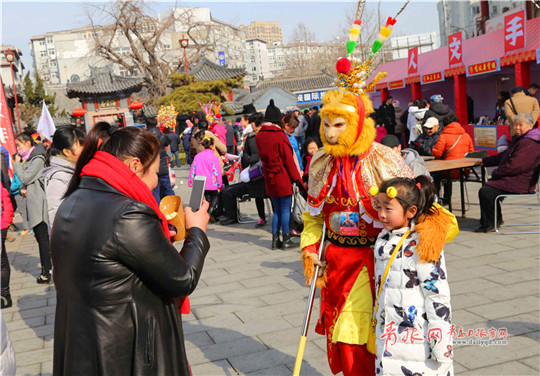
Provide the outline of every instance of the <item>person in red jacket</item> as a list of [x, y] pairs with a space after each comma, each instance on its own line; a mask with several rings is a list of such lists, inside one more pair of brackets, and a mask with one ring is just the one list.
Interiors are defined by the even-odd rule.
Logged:
[[[450, 160], [463, 158], [466, 153], [474, 151], [474, 145], [471, 138], [459, 123], [459, 118], [452, 112], [443, 119], [443, 123], [444, 127], [440, 136], [432, 151], [432, 155], [437, 159]], [[459, 171], [456, 170], [449, 173], [433, 174], [434, 181], [439, 191], [441, 178], [459, 179]], [[452, 191], [452, 182], [450, 181], [444, 184], [444, 199], [446, 203], [451, 199]]]
[[2, 211], [1, 216], [1, 238], [2, 242], [1, 259], [1, 308], [7, 308], [12, 306], [12, 300], [10, 294], [9, 284], [10, 276], [10, 267], [5, 245], [8, 229], [13, 220], [13, 208], [8, 190], [1, 184], [1, 207]]
[[[281, 126], [283, 117], [280, 109], [275, 106], [272, 98], [265, 112], [265, 120], [256, 136], [256, 143], [263, 169], [266, 191], [272, 202], [274, 211], [272, 223], [272, 249], [297, 247], [300, 245], [291, 239], [290, 228], [290, 219], [293, 191], [292, 186], [295, 181], [301, 183], [300, 171], [294, 159], [294, 152], [286, 134]], [[280, 240], [280, 227], [283, 232], [283, 241]]]

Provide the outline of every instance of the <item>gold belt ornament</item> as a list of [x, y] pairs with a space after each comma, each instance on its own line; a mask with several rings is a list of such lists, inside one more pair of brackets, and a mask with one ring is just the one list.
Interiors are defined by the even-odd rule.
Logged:
[[345, 236], [341, 235], [327, 229], [326, 234], [326, 239], [331, 243], [337, 245], [348, 247], [359, 247], [370, 246], [375, 245], [376, 237], [351, 236]]

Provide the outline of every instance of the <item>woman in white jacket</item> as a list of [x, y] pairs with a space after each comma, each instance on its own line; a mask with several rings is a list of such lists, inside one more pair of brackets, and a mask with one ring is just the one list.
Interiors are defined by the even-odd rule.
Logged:
[[369, 192], [375, 196], [375, 201], [384, 229], [379, 235], [374, 247], [375, 263], [375, 290], [377, 294], [374, 315], [376, 322], [376, 375], [436, 375], [447, 376], [453, 374], [452, 333], [450, 295], [444, 257], [442, 249], [447, 235], [455, 218], [447, 211], [434, 204], [436, 191], [429, 177], [421, 175], [415, 179], [397, 178], [383, 182], [380, 188], [374, 187]]
[[422, 132], [422, 124], [424, 116], [428, 109], [427, 101], [423, 100], [415, 100], [408, 110], [407, 127], [409, 131], [409, 137], [408, 144], [410, 145]]
[[47, 203], [49, 223], [52, 228], [57, 209], [63, 200], [66, 191], [75, 169], [75, 165], [82, 150], [82, 145], [84, 138], [84, 133], [76, 128], [68, 127], [59, 127], [55, 132], [53, 136], [52, 144], [47, 154], [48, 158], [47, 164], [49, 167], [45, 168], [42, 173], [45, 189]]

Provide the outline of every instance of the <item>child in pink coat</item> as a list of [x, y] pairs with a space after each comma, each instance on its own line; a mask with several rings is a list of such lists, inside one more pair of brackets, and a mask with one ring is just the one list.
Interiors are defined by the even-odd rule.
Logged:
[[7, 308], [12, 306], [12, 300], [10, 294], [9, 284], [10, 276], [10, 267], [5, 245], [5, 241], [7, 237], [8, 228], [13, 220], [13, 207], [8, 190], [2, 185], [0, 185], [1, 189], [1, 238], [2, 242], [1, 257], [1, 308]]
[[195, 176], [206, 176], [205, 194], [205, 200], [209, 202], [209, 211], [212, 224], [216, 219], [213, 215], [217, 207], [219, 196], [219, 191], [223, 185], [220, 162], [218, 158], [214, 153], [215, 147], [213, 139], [207, 136], [205, 136], [201, 144], [204, 148], [204, 150], [198, 153], [194, 158], [191, 168], [188, 180], [188, 185], [192, 187]]

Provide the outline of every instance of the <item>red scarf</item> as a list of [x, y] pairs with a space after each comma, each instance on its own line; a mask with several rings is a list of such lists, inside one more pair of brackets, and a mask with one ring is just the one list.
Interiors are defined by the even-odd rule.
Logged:
[[[97, 151], [93, 159], [82, 169], [81, 176], [88, 176], [100, 178], [117, 190], [131, 198], [150, 206], [156, 213], [162, 221], [162, 229], [166, 237], [170, 238], [168, 223], [163, 213], [160, 211], [155, 199], [147, 185], [126, 165], [116, 157], [104, 151]], [[175, 298], [175, 305], [180, 312], [184, 314], [189, 314], [190, 310], [190, 302], [186, 296], [181, 298]]]
[[170, 238], [167, 220], [164, 215], [160, 210], [155, 199], [147, 185], [126, 165], [116, 157], [104, 151], [97, 151], [93, 159], [82, 169], [81, 176], [88, 176], [100, 178], [122, 193], [133, 199], [141, 202], [151, 207], [161, 219], [163, 232], [167, 238]]

